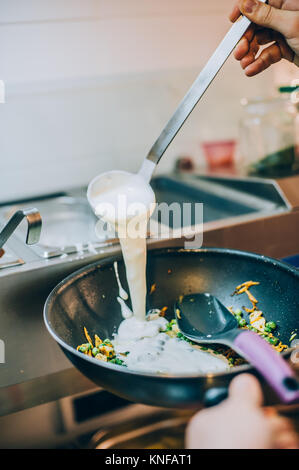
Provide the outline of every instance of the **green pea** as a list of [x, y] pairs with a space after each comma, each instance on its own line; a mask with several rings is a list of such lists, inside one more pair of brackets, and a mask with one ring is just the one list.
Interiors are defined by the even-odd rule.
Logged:
[[120, 359], [116, 358], [115, 361], [116, 364], [119, 365], [123, 365], [123, 363], [124, 361]]
[[279, 341], [279, 339], [275, 337], [271, 338], [269, 338], [269, 343], [273, 345], [277, 345]]
[[123, 365], [124, 361], [114, 356], [110, 361], [109, 359], [109, 363], [111, 363], [119, 365]]
[[238, 319], [239, 326], [243, 327], [244, 326], [247, 324], [246, 320], [242, 318], [239, 320]]
[[184, 335], [180, 332], [178, 332], [177, 335], [178, 338], [184, 338]]
[[83, 353], [84, 353], [90, 350], [91, 348], [91, 344], [89, 343], [85, 343], [87, 344], [83, 344], [79, 347], [79, 351]]
[[274, 321], [270, 321], [266, 323], [266, 327], [270, 328], [272, 330], [276, 329], [277, 326], [275, 322]]
[[268, 342], [266, 343], [274, 344], [272, 342], [272, 338], [269, 337], [271, 336], [268, 336], [264, 339]]
[[99, 354], [100, 351], [99, 350], [97, 347], [94, 347], [92, 350], [92, 354], [94, 357], [98, 354]]
[[272, 329], [266, 326], [265, 325], [264, 331], [269, 333], [273, 330]]
[[111, 345], [112, 346], [111, 340], [109, 339], [105, 339], [102, 344], [105, 345]]
[[236, 309], [234, 312], [235, 315], [237, 315], [241, 316], [242, 314], [242, 310], [240, 309]]

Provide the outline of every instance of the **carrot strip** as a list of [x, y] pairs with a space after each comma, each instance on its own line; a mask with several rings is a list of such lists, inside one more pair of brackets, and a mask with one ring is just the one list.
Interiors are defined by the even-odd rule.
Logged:
[[93, 343], [91, 337], [90, 337], [86, 328], [85, 326], [84, 328], [84, 333], [87, 340], [91, 345], [93, 349], [93, 346], [94, 348]]

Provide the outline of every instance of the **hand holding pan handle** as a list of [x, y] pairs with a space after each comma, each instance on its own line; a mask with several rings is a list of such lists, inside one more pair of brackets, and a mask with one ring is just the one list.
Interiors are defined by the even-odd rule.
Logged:
[[272, 387], [283, 403], [289, 404], [292, 403], [299, 402], [299, 382], [291, 368], [285, 360], [263, 339], [256, 333], [249, 331], [241, 331], [236, 337], [233, 343], [233, 348], [249, 361], [262, 375]]

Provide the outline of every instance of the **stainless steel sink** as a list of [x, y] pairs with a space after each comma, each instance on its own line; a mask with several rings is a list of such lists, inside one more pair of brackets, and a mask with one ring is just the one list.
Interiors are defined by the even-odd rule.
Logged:
[[[97, 221], [86, 199], [79, 197], [64, 196], [39, 200], [29, 201], [25, 203], [6, 206], [0, 210], [0, 218], [6, 221], [10, 218], [15, 211], [33, 205], [37, 206], [42, 217], [43, 225], [42, 231], [39, 243], [31, 248], [33, 251], [43, 258], [49, 258], [88, 250], [92, 250], [101, 245], [105, 238], [99, 240], [95, 234], [95, 225]], [[26, 227], [21, 225], [18, 233], [23, 237]]]
[[[186, 202], [193, 204], [197, 202], [203, 203], [203, 223], [215, 221], [235, 217], [258, 216], [288, 210], [288, 204], [279, 193], [273, 182], [269, 181], [257, 182], [253, 185], [251, 181], [230, 180], [230, 185], [225, 179], [209, 178], [200, 176], [179, 174], [178, 175], [155, 177], [151, 183], [158, 203], [165, 202], [168, 204], [178, 203], [181, 207]], [[157, 218], [157, 211], [155, 211], [152, 217]], [[191, 218], [191, 226], [196, 222]], [[171, 225], [171, 229], [178, 227]], [[180, 222], [183, 224], [183, 217]]]

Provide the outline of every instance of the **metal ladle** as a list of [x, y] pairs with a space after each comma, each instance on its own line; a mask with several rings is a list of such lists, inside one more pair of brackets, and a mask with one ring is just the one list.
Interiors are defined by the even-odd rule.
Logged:
[[[155, 168], [164, 153], [194, 108], [216, 76], [252, 22], [246, 16], [241, 16], [232, 26], [207, 63], [200, 73], [191, 87], [181, 102], [171, 118], [162, 131], [160, 135], [150, 150], [139, 172], [144, 177], [146, 181], [150, 181]], [[259, 0], [264, 4], [268, 0]]]

